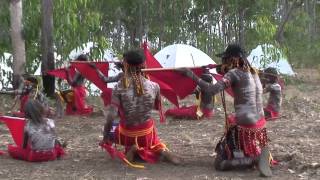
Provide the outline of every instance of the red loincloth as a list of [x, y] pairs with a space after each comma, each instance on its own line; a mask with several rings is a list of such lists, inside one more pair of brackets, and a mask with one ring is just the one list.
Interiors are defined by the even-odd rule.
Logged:
[[[237, 148], [239, 148], [243, 151], [246, 156], [253, 157], [260, 155], [261, 151], [261, 147], [267, 146], [266, 145], [268, 140], [265, 126], [266, 122], [265, 118], [263, 117], [256, 122], [256, 124], [252, 125], [237, 125], [237, 135], [238, 147], [240, 142], [240, 147]], [[234, 115], [232, 115], [228, 117], [228, 122], [230, 126], [235, 125], [236, 125], [236, 120]]]
[[88, 115], [92, 113], [93, 112], [93, 108], [86, 105], [85, 99], [86, 95], [86, 88], [83, 86], [76, 86], [78, 87], [73, 87], [74, 97], [73, 101], [69, 103], [67, 103], [66, 112], [67, 115], [72, 115], [76, 114], [83, 115]]
[[101, 145], [112, 157], [117, 156], [126, 162], [130, 165], [132, 164], [126, 160], [124, 155], [133, 145], [137, 145], [138, 149], [137, 153], [141, 159], [147, 162], [152, 163], [156, 163], [159, 159], [161, 151], [166, 150], [166, 146], [161, 142], [157, 135], [156, 129], [154, 126], [154, 119], [150, 119], [144, 123], [140, 125], [134, 126], [125, 126], [122, 122], [115, 130], [115, 136], [114, 143], [122, 145], [125, 147], [125, 152], [119, 152], [110, 144], [105, 144]]
[[55, 146], [52, 150], [38, 151], [32, 150], [28, 145], [26, 149], [12, 145], [8, 145], [8, 152], [11, 157], [15, 159], [23, 160], [32, 162], [51, 161], [61, 157], [65, 155], [65, 152], [63, 148], [59, 145], [55, 145]]
[[265, 117], [267, 121], [274, 120], [278, 119], [280, 115], [280, 113], [273, 110], [275, 109], [270, 105], [268, 105], [265, 109], [264, 107], [264, 111], [269, 113], [270, 114], [265, 114]]
[[[181, 118], [192, 119], [196, 119], [198, 118], [196, 113], [197, 111], [197, 106], [195, 105], [187, 107], [185, 107], [169, 109], [165, 112], [166, 117], [167, 116], [171, 116], [175, 118]], [[203, 116], [200, 118], [211, 118], [214, 114], [213, 110], [202, 108], [204, 109], [201, 109], [203, 113]]]

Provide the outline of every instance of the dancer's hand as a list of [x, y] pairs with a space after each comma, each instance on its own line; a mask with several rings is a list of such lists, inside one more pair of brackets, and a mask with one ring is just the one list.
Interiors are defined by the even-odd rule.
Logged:
[[98, 69], [97, 68], [95, 63], [89, 63], [89, 66], [94, 69]]
[[183, 75], [188, 77], [192, 77], [193, 75], [193, 73], [190, 69], [186, 68], [179, 68], [174, 71], [176, 71]]

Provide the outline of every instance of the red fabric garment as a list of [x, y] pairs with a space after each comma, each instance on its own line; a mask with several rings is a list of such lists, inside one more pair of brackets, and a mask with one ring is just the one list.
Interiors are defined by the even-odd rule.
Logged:
[[0, 116], [0, 122], [2, 122], [6, 124], [11, 134], [14, 141], [18, 147], [22, 147], [23, 143], [24, 131], [25, 123], [26, 123], [25, 119], [16, 117], [4, 116]]
[[265, 109], [264, 107], [264, 111], [269, 113], [270, 114], [269, 117], [266, 113], [265, 116], [265, 117], [267, 121], [274, 120], [278, 119], [280, 115], [279, 112], [274, 111], [274, 108], [272, 106], [268, 105]]
[[38, 151], [32, 150], [28, 145], [26, 149], [21, 148], [23, 147], [19, 147], [12, 145], [8, 145], [8, 152], [11, 157], [15, 159], [23, 160], [31, 162], [35, 162], [50, 161], [55, 160], [65, 155], [65, 152], [63, 148], [59, 145], [55, 145], [55, 146], [52, 150]]
[[[175, 118], [181, 118], [192, 119], [196, 119], [198, 118], [196, 113], [197, 111], [197, 106], [195, 105], [192, 106], [184, 107], [169, 109], [165, 112], [166, 117], [167, 116], [171, 116]], [[213, 116], [214, 114], [213, 110], [202, 108], [203, 116], [200, 118], [209, 118]]]
[[[261, 147], [265, 146], [268, 140], [267, 138], [266, 129], [265, 127], [266, 121], [264, 117], [255, 122], [257, 123], [253, 125], [238, 125], [238, 140], [240, 143], [240, 147], [246, 156], [253, 157], [257, 157], [261, 152]], [[232, 115], [228, 117], [228, 121], [230, 125], [236, 125], [236, 119], [234, 115]]]
[[93, 108], [86, 105], [85, 99], [86, 95], [86, 88], [83, 86], [77, 86], [72, 88], [74, 92], [74, 98], [73, 102], [67, 103], [66, 112], [67, 115], [75, 115], [73, 114], [86, 115], [90, 114], [93, 112]]
[[[137, 145], [138, 149], [137, 153], [141, 159], [145, 161], [150, 163], [154, 163], [158, 161], [160, 156], [160, 151], [166, 149], [165, 145], [161, 143], [157, 135], [156, 129], [154, 126], [154, 121], [153, 119], [149, 119], [149, 120], [142, 124], [135, 126], [127, 126], [122, 123], [124, 122], [120, 122], [120, 124], [115, 130], [115, 138], [114, 143], [116, 144], [123, 145], [125, 148], [125, 152], [127, 152], [133, 145]], [[113, 157], [117, 156], [118, 157], [123, 160], [124, 160], [125, 156], [123, 152], [119, 152], [110, 145], [112, 144], [103, 144], [102, 147], [106, 149], [109, 154]], [[138, 135], [134, 137], [130, 135], [130, 136], [123, 134], [122, 130], [123, 131], [127, 132], [128, 131], [132, 133], [133, 132], [139, 134], [139, 132], [146, 130], [151, 128], [153, 130], [149, 133], [145, 135], [141, 136]]]
[[4, 155], [6, 153], [0, 150], [0, 155]]

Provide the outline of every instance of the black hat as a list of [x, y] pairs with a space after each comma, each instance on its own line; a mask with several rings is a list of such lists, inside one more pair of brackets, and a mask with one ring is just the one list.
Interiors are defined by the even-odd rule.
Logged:
[[142, 51], [140, 50], [131, 50], [123, 54], [123, 57], [126, 62], [131, 65], [139, 65], [145, 62], [145, 57]]
[[245, 52], [241, 47], [239, 44], [229, 44], [225, 50], [225, 51], [221, 53], [216, 55], [217, 56], [222, 58], [231, 57], [245, 57]]

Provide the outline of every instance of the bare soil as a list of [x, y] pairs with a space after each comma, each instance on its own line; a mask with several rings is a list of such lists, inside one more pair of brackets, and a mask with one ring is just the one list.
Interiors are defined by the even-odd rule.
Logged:
[[[220, 172], [213, 169], [214, 149], [223, 131], [224, 115], [220, 104], [217, 105], [216, 115], [212, 119], [200, 120], [178, 120], [168, 119], [166, 124], [158, 124], [159, 137], [166, 143], [170, 150], [185, 158], [185, 165], [177, 166], [162, 162], [158, 164], [144, 164], [146, 169], [135, 169], [127, 166], [120, 161], [111, 159], [102, 149], [97, 146], [102, 137], [101, 134], [104, 121], [101, 111], [98, 107], [101, 102], [95, 102], [93, 98], [89, 100], [96, 104], [96, 113], [89, 117], [70, 116], [56, 120], [56, 129], [59, 137], [68, 141], [67, 156], [60, 160], [40, 163], [30, 163], [12, 159], [7, 154], [0, 156], [0, 179], [120, 179], [136, 180], [159, 179], [193, 179], [197, 180], [206, 179], [262, 179], [256, 170]], [[282, 118], [267, 123], [268, 133], [271, 140], [270, 147], [274, 158], [279, 161], [279, 165], [273, 167], [273, 177], [268, 179], [320, 179], [320, 96], [319, 92], [320, 84], [319, 70], [311, 69], [298, 70], [298, 76], [292, 80], [295, 84], [286, 86], [283, 103]], [[0, 124], [0, 150], [5, 151], [7, 144], [12, 143], [11, 137], [4, 124]], [[0, 98], [2, 113], [12, 105], [12, 99]], [[194, 97], [190, 97], [183, 103], [191, 104]], [[228, 110], [232, 110], [231, 100], [228, 104]]]

